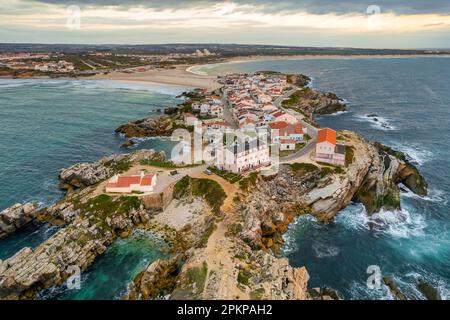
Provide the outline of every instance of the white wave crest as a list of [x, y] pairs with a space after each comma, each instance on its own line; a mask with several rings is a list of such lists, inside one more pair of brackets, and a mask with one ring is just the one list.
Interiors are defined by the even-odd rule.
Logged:
[[389, 120], [384, 117], [383, 117], [376, 115], [372, 115], [368, 114], [370, 115], [356, 115], [354, 116], [357, 121], [362, 122], [369, 122], [373, 128], [384, 131], [388, 131], [397, 130], [397, 128], [391, 124]]
[[320, 243], [314, 243], [312, 246], [317, 258], [323, 258], [334, 257], [338, 255], [340, 251], [337, 247], [328, 244]]
[[355, 230], [369, 230], [378, 235], [388, 235], [395, 238], [407, 238], [411, 236], [422, 236], [427, 225], [423, 216], [417, 213], [412, 213], [405, 208], [401, 210], [383, 210], [371, 216], [367, 215], [366, 211], [363, 205], [351, 205], [342, 211], [337, 217], [336, 222], [343, 225], [347, 228]]

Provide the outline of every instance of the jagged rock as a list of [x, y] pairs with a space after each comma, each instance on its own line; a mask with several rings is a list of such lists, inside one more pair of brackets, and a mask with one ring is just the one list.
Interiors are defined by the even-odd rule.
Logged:
[[137, 143], [133, 140], [131, 139], [126, 139], [124, 143], [121, 146], [121, 148], [128, 148], [133, 146]]
[[299, 102], [294, 106], [292, 106], [293, 109], [300, 110], [304, 114], [308, 116], [312, 120], [314, 114], [331, 114], [340, 111], [346, 111], [346, 106], [340, 98], [336, 94], [332, 93], [324, 93], [315, 89], [309, 88], [305, 88], [300, 91], [296, 93], [299, 98]]
[[0, 239], [5, 238], [5, 237], [26, 225], [28, 223], [34, 220], [37, 216], [39, 211], [38, 209], [38, 205], [34, 203], [28, 203], [24, 204], [16, 204], [11, 207], [4, 210], [0, 212]]
[[385, 276], [384, 278], [383, 276], [383, 281], [390, 291], [395, 298], [395, 299], [400, 300], [407, 300], [407, 298], [403, 293], [398, 287], [393, 278]]
[[442, 300], [441, 296], [438, 289], [433, 287], [432, 285], [424, 281], [419, 279], [417, 285], [418, 290], [424, 295], [427, 300]]
[[174, 121], [171, 117], [167, 116], [162, 116], [157, 118], [151, 117], [129, 122], [117, 128], [114, 132], [125, 135], [125, 137], [130, 138], [136, 137], [137, 138], [147, 137], [164, 136], [170, 136], [175, 128]]
[[[33, 298], [37, 292], [51, 286], [61, 284], [69, 276], [67, 267], [76, 266], [85, 269], [92, 264], [97, 256], [103, 254], [120, 233], [131, 232], [135, 227], [145, 222], [138, 218], [142, 216], [149, 218], [143, 206], [134, 201], [110, 198], [111, 204], [102, 202], [106, 207], [95, 209], [95, 212], [91, 212], [91, 205], [85, 205], [82, 215], [78, 214], [67, 226], [61, 229], [35, 249], [26, 248], [20, 251], [12, 257], [0, 263], [0, 299], [24, 299]], [[62, 209], [67, 211], [72, 205], [68, 203], [58, 203], [52, 210]], [[119, 201], [131, 201], [126, 203], [127, 211], [120, 210]], [[112, 228], [106, 222], [107, 217], [111, 219]], [[118, 207], [117, 211], [111, 212], [111, 207]], [[85, 198], [80, 201], [90, 201]], [[106, 210], [107, 215], [102, 210]]]

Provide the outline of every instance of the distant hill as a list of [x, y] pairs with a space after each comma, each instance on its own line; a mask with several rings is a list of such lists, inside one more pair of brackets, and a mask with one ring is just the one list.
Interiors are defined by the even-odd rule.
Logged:
[[212, 52], [219, 53], [223, 56], [227, 57], [236, 56], [261, 55], [356, 55], [383, 55], [424, 54], [450, 54], [450, 50], [418, 50], [410, 49], [406, 50], [392, 49], [347, 48], [335, 47], [306, 47], [284, 46], [260, 45], [224, 44], [163, 44], [141, 45], [112, 45], [107, 44], [101, 45], [71, 44], [32, 44], [0, 43], [0, 52], [49, 52], [80, 53], [96, 51], [108, 51], [124, 53], [127, 52], [152, 54], [181, 53], [191, 53], [198, 49], [207, 49]]

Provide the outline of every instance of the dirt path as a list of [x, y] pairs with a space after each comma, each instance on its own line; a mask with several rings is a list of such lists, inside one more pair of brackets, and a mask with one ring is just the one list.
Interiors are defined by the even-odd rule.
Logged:
[[239, 183], [232, 184], [217, 175], [207, 175], [202, 173], [192, 176], [195, 178], [203, 178], [213, 180], [219, 183], [226, 193], [227, 197], [224, 202], [221, 208], [225, 216], [223, 220], [217, 223], [217, 228], [209, 237], [207, 246], [204, 253], [208, 264], [208, 274], [205, 287], [204, 298], [214, 297], [224, 299], [249, 299], [249, 295], [237, 288], [237, 278], [239, 270], [236, 267], [233, 256], [233, 247], [235, 244], [230, 238], [226, 237], [229, 224], [236, 220], [236, 216], [235, 205], [233, 200], [236, 194], [239, 190]]

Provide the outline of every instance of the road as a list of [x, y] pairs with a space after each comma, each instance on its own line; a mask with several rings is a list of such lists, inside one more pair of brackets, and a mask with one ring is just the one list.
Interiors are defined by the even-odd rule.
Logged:
[[282, 162], [290, 162], [307, 155], [313, 151], [316, 145], [317, 139], [317, 135], [318, 129], [304, 120], [304, 116], [300, 113], [290, 109], [286, 109], [282, 107], [282, 102], [290, 97], [294, 93], [301, 89], [295, 86], [294, 88], [276, 99], [274, 102], [275, 106], [292, 115], [296, 117], [303, 126], [307, 128], [307, 134], [312, 138], [303, 148], [296, 152], [288, 156], [279, 159]]
[[238, 129], [239, 127], [238, 123], [235, 120], [233, 114], [231, 110], [231, 107], [227, 98], [227, 97], [226, 93], [222, 90], [222, 97], [223, 113], [223, 117], [226, 122], [233, 128], [231, 129]]

